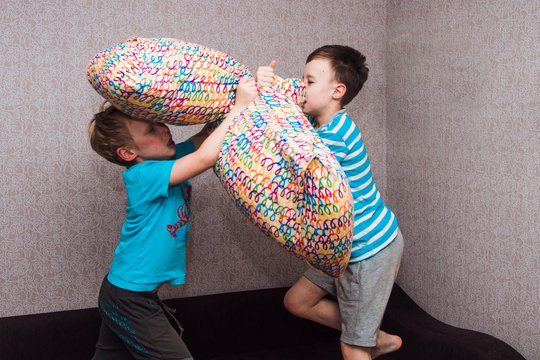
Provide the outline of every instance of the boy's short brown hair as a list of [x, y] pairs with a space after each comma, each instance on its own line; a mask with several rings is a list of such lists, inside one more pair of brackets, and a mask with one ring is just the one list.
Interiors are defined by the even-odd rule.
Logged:
[[123, 166], [129, 166], [134, 164], [122, 159], [117, 153], [117, 149], [121, 147], [125, 147], [134, 149], [136, 146], [131, 136], [127, 123], [128, 116], [124, 114], [110, 104], [107, 107], [105, 102], [101, 107], [100, 112], [96, 113], [87, 126], [90, 139], [90, 143], [93, 150], [108, 161]]
[[335, 80], [346, 86], [346, 92], [341, 101], [342, 106], [348, 104], [358, 93], [367, 79], [369, 70], [366, 63], [366, 57], [361, 53], [355, 49], [348, 46], [340, 45], [326, 45], [315, 50], [307, 57], [306, 64], [315, 59], [326, 59], [330, 61], [331, 66], [334, 71]]

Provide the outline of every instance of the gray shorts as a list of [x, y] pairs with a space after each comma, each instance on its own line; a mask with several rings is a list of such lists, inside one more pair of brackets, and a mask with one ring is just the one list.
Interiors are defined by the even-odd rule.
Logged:
[[365, 347], [372, 347], [376, 345], [376, 338], [392, 288], [398, 272], [403, 248], [403, 238], [400, 230], [393, 242], [374, 256], [362, 261], [348, 265], [342, 278], [338, 280], [311, 268], [306, 271], [304, 275], [307, 279], [337, 298], [340, 312], [342, 330], [341, 341], [347, 344]]

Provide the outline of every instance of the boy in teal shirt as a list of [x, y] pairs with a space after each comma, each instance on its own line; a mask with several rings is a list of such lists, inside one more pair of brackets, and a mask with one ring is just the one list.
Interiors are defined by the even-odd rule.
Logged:
[[189, 232], [191, 187], [188, 180], [213, 166], [218, 158], [226, 131], [231, 122], [258, 94], [254, 81], [243, 77], [237, 88], [236, 102], [221, 124], [212, 133], [208, 134], [208, 126], [187, 141], [175, 145], [167, 126], [130, 117], [111, 107], [95, 115], [89, 125], [90, 141], [93, 149], [100, 155], [111, 162], [127, 167], [123, 174], [128, 200], [127, 213], [109, 272], [101, 286], [98, 303], [102, 322], [94, 359], [193, 359], [189, 351], [167, 317], [174, 321], [181, 332], [181, 328], [157, 294], [159, 287], [163, 284], [182, 285], [185, 278], [185, 246]]

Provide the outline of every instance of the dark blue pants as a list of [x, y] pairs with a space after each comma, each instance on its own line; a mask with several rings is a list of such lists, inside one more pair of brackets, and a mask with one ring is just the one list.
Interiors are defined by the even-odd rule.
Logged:
[[[154, 359], [173, 359], [182, 360], [193, 359], [182, 339], [178, 331], [182, 330], [170, 310], [159, 298], [156, 292], [135, 292], [122, 289], [111, 284], [105, 277], [100, 290], [99, 299], [99, 309], [102, 320], [101, 327], [95, 353], [93, 360]], [[178, 326], [177, 331], [169, 321], [168, 316]]]

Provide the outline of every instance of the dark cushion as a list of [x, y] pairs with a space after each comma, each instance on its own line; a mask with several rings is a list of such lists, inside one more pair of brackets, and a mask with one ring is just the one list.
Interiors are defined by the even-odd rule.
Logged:
[[431, 360], [435, 359], [456, 360], [526, 360], [517, 351], [502, 341], [485, 333], [454, 327], [437, 320], [419, 307], [399, 286], [395, 285], [392, 292], [385, 314], [381, 328], [390, 333], [398, 334], [403, 340], [403, 347], [399, 350], [386, 358], [391, 359], [404, 359]]
[[101, 321], [97, 308], [76, 310], [47, 313], [0, 318], [0, 354], [1, 359], [18, 360], [58, 359], [59, 360], [90, 359], [93, 355]]
[[[185, 329], [184, 340], [197, 360], [340, 360], [339, 332], [321, 325], [291, 315], [284, 308], [282, 302], [287, 288], [277, 288], [165, 300], [168, 305], [177, 309], [176, 316]], [[397, 352], [377, 358], [383, 360], [414, 359], [447, 360], [525, 360], [516, 350], [495, 337], [478, 332], [450, 326], [435, 319], [424, 311], [396, 284], [392, 292], [382, 325], [382, 330], [399, 335], [403, 338], [403, 347]], [[2, 359], [18, 360], [31, 359], [52, 359], [56, 360], [91, 359], [101, 323], [97, 308], [0, 318], [0, 352]]]
[[[297, 347], [313, 348], [311, 352], [315, 351], [314, 344], [338, 344], [339, 351], [339, 332], [307, 320], [298, 318], [287, 312], [283, 305], [283, 298], [287, 288], [261, 290], [213, 295], [172, 300], [165, 302], [170, 306], [177, 309], [176, 315], [185, 330], [183, 338], [196, 359], [250, 359], [254, 358], [269, 359], [301, 359], [297, 357], [283, 357], [282, 350], [287, 349], [284, 353], [291, 352]], [[313, 355], [312, 359], [333, 359], [333, 358]], [[338, 351], [336, 359], [341, 359]], [[271, 357], [275, 350], [275, 357]]]

